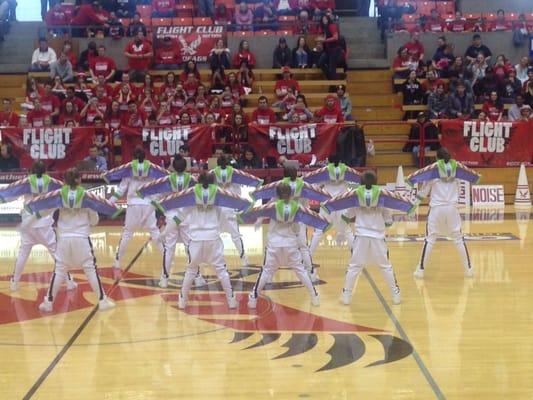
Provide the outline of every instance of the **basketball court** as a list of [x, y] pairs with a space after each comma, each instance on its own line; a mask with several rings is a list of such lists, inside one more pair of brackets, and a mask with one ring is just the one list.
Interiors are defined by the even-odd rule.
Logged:
[[123, 272], [110, 268], [121, 233], [120, 227], [97, 227], [92, 236], [102, 280], [118, 307], [108, 312], [96, 312], [95, 298], [81, 270], [74, 272], [80, 286], [74, 291], [61, 290], [52, 315], [41, 314], [38, 309], [53, 269], [52, 260], [43, 247], [34, 248], [17, 293], [10, 293], [8, 280], [18, 247], [19, 235], [13, 227], [0, 229], [2, 272], [0, 279], [0, 350], [2, 354], [0, 399], [34, 398], [39, 399], [75, 398], [80, 399], [344, 399], [367, 398], [379, 399], [528, 398], [533, 392], [533, 375], [530, 306], [533, 302], [533, 281], [529, 275], [533, 246], [530, 210], [518, 211], [509, 206], [503, 211], [476, 211], [466, 214], [463, 226], [476, 277], [466, 279], [453, 243], [441, 240], [435, 248], [423, 281], [413, 279], [412, 273], [420, 255], [425, 227], [424, 211], [417, 220], [397, 222], [389, 232], [390, 255], [402, 292], [402, 305], [392, 306], [389, 293], [376, 267], [368, 270], [360, 278], [351, 306], [344, 306], [338, 301], [350, 252], [345, 245], [338, 246], [331, 234], [325, 235], [314, 260], [319, 266], [321, 307], [311, 307], [307, 293], [290, 270], [281, 270], [258, 303], [257, 311], [247, 311], [246, 297], [260, 270], [266, 228], [241, 227], [252, 266], [242, 268], [229, 237], [224, 239], [228, 264], [240, 306], [238, 310], [229, 311], [213, 270], [203, 268], [209, 285], [193, 290], [187, 310], [179, 311], [176, 303], [186, 256], [179, 247], [170, 288], [158, 288], [161, 259], [144, 234], [137, 234], [131, 243]]

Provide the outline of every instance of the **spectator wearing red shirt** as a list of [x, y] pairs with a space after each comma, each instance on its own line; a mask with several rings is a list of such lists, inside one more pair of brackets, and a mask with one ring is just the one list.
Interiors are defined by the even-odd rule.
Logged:
[[10, 126], [14, 127], [18, 126], [19, 122], [19, 117], [17, 113], [12, 110], [12, 100], [8, 98], [4, 98], [2, 102], [3, 106], [3, 110], [0, 114], [0, 127], [5, 127]]
[[471, 29], [470, 25], [467, 20], [463, 17], [461, 12], [456, 10], [455, 14], [455, 18], [447, 23], [446, 27], [447, 31], [454, 32], [463, 32], [470, 31]]
[[338, 28], [329, 15], [324, 15], [321, 17], [320, 28], [324, 36], [316, 38], [316, 40], [322, 42], [324, 46], [324, 52], [317, 64], [324, 72], [327, 78], [328, 79], [332, 80], [337, 78], [336, 68], [340, 65], [343, 60], [345, 55], [341, 46], [340, 45]]
[[290, 121], [294, 120], [293, 119], [293, 115], [297, 113], [299, 121], [303, 123], [306, 122], [311, 122], [313, 118], [313, 115], [308, 108], [306, 100], [304, 94], [299, 94], [296, 98], [296, 102], [289, 112], [284, 118]]
[[239, 82], [235, 73], [233, 73], [233, 72], [229, 74], [227, 79], [226, 84], [229, 88], [235, 101], [240, 101], [244, 99], [245, 92], [243, 87]]
[[397, 55], [393, 62], [394, 78], [407, 78], [411, 70], [417, 70], [418, 66], [418, 62], [412, 59], [413, 58], [409, 55], [408, 48], [402, 47], [398, 50]]
[[202, 84], [201, 83], [198, 87], [197, 92], [195, 99], [196, 108], [197, 108], [200, 113], [204, 114], [208, 109], [210, 101], [210, 97], [207, 95], [207, 91], [206, 87]]
[[432, 9], [430, 15], [426, 20], [424, 25], [424, 29], [425, 31], [437, 33], [444, 32], [445, 28], [445, 25], [437, 9]]
[[146, 115], [155, 114], [157, 113], [158, 107], [157, 101], [155, 95], [150, 87], [146, 87], [140, 97], [140, 108]]
[[27, 121], [32, 127], [37, 128], [44, 126], [44, 121], [45, 117], [50, 116], [50, 113], [42, 108], [41, 103], [39, 98], [35, 98], [33, 102], [33, 108], [27, 115]]
[[107, 94], [104, 87], [100, 86], [96, 86], [96, 91], [97, 107], [102, 114], [103, 116], [107, 113], [111, 103], [111, 100]]
[[44, 19], [46, 23], [47, 27], [65, 26], [70, 25], [72, 16], [72, 5], [62, 4], [58, 3], [51, 8], [46, 14]]
[[289, 88], [292, 88], [295, 95], [301, 91], [299, 83], [296, 80], [292, 79], [290, 69], [289, 67], [283, 67], [282, 70], [283, 78], [277, 81], [275, 87], [275, 92], [278, 100], [282, 100], [287, 94]]
[[227, 8], [225, 4], [221, 3], [219, 3], [216, 7], [214, 15], [214, 24], [216, 25], [220, 25], [225, 26], [230, 25], [233, 20], [233, 15], [230, 9]]
[[143, 111], [138, 109], [136, 101], [132, 100], [128, 102], [128, 110], [122, 117], [121, 125], [131, 127], [143, 127], [147, 119], [146, 115]]
[[197, 80], [201, 82], [201, 76], [197, 66], [196, 61], [192, 60], [188, 60], [186, 64], [185, 63], [184, 68], [180, 75], [180, 79], [181, 83], [183, 83], [187, 80], [188, 76], [192, 73]]
[[171, 125], [175, 125], [176, 121], [176, 120], [171, 110], [169, 102], [165, 101], [161, 101], [160, 106], [159, 113], [158, 111], [156, 119], [158, 125], [161, 126]]
[[131, 80], [139, 82], [143, 81], [145, 75], [150, 67], [153, 55], [152, 47], [149, 41], [145, 39], [142, 31], [138, 31], [133, 41], [128, 44], [125, 50], [124, 54], [128, 60], [129, 72]]
[[73, 70], [76, 70], [77, 64], [77, 56], [74, 52], [72, 48], [72, 43], [69, 41], [65, 41], [62, 48], [61, 53], [64, 53], [67, 57], [71, 63]]
[[512, 28], [512, 24], [505, 19], [505, 13], [503, 9], [499, 9], [498, 11], [497, 9], [497, 18], [489, 25], [488, 30], [489, 31], [493, 32], [494, 31], [510, 31]]
[[220, 97], [216, 96], [214, 97], [213, 97], [209, 106], [208, 113], [206, 114], [212, 114], [214, 117], [215, 121], [220, 121], [222, 116], [221, 105]]
[[118, 131], [121, 125], [122, 115], [120, 111], [120, 104], [117, 100], [113, 100], [107, 114], [105, 116], [104, 120], [108, 128], [114, 131]]
[[187, 78], [185, 82], [182, 84], [183, 88], [185, 91], [187, 98], [193, 97], [196, 95], [198, 87], [199, 87], [199, 82], [193, 73], [189, 73]]
[[92, 126], [96, 117], [103, 118], [104, 114], [100, 110], [98, 106], [98, 100], [96, 97], [92, 97], [88, 102], [80, 113], [80, 118], [84, 121], [84, 125]]
[[247, 62], [250, 69], [253, 69], [256, 65], [256, 59], [253, 53], [250, 52], [249, 46], [249, 42], [246, 40], [242, 40], [239, 45], [237, 53], [234, 56], [232, 61], [234, 68], [240, 68], [242, 62], [245, 61]]
[[52, 91], [52, 82], [46, 82], [44, 86], [44, 92], [40, 99], [41, 106], [44, 111], [48, 112], [53, 120], [59, 116], [60, 106], [61, 104], [59, 99]]
[[71, 100], [67, 100], [64, 104], [58, 120], [58, 125], [62, 126], [66, 126], [68, 121], [73, 121], [75, 126], [78, 126], [81, 119], [80, 115], [77, 111], [74, 104]]
[[161, 18], [165, 18], [174, 17], [175, 11], [175, 0], [152, 0], [152, 17]]
[[233, 106], [235, 104], [235, 100], [229, 86], [225, 86], [223, 93], [221, 95], [221, 105], [220, 109], [221, 113], [221, 118], [225, 118], [226, 116], [232, 112]]
[[482, 111], [484, 111], [490, 121], [495, 122], [501, 121], [503, 115], [504, 107], [498, 96], [497, 92], [492, 91], [489, 98], [483, 105]]
[[79, 112], [84, 108], [85, 104], [85, 102], [79, 97], [75, 95], [75, 90], [73, 86], [68, 86], [66, 89], [66, 95], [65, 99], [61, 102], [61, 112], [63, 112], [65, 108], [65, 104], [69, 101], [73, 103], [74, 106], [76, 111]]
[[138, 91], [136, 87], [136, 86], [131, 83], [129, 74], [123, 73], [121, 79], [121, 83], [114, 88], [113, 95], [115, 97], [119, 95], [122, 90], [123, 85], [124, 86], [128, 86], [129, 90], [130, 93], [136, 96]]
[[107, 12], [106, 12], [100, 8], [100, 4], [98, 1], [94, 1], [90, 4], [84, 4], [79, 7], [76, 15], [72, 18], [71, 25], [80, 26], [99, 26], [104, 25], [107, 21]]
[[339, 103], [337, 99], [334, 95], [328, 95], [325, 100], [325, 105], [319, 110], [315, 114], [319, 122], [331, 124], [344, 122], [344, 118]]
[[202, 117], [201, 113], [200, 113], [196, 107], [196, 106], [194, 98], [189, 98], [181, 111], [180, 115], [180, 119], [181, 121], [181, 116], [184, 112], [188, 114], [191, 122], [193, 124], [201, 123]]
[[115, 93], [115, 89], [110, 84], [106, 83], [105, 77], [103, 75], [99, 75], [96, 79], [95, 83], [92, 89], [93, 95], [97, 94], [96, 93], [96, 88], [100, 87], [104, 88], [106, 95], [112, 98], [113, 97]]
[[258, 99], [258, 107], [253, 111], [252, 116], [252, 121], [250, 122], [260, 125], [268, 125], [272, 124], [276, 122], [276, 116], [273, 110], [268, 106], [268, 100], [266, 96], [260, 96]]
[[411, 35], [410, 41], [403, 46], [407, 49], [410, 56], [414, 61], [423, 62], [425, 50], [422, 44], [419, 40], [419, 33], [414, 31]]
[[115, 61], [111, 58], [105, 55], [106, 48], [103, 44], [98, 47], [98, 55], [90, 60], [90, 72], [93, 82], [96, 82], [98, 76], [104, 76], [106, 81], [110, 81], [114, 76], [117, 68]]
[[446, 85], [443, 80], [439, 79], [437, 74], [434, 69], [430, 69], [427, 73], [426, 78], [427, 78], [422, 84], [422, 88], [425, 94], [425, 96], [429, 96], [430, 93], [434, 92], [439, 85], [443, 85], [446, 89]]
[[136, 96], [131, 92], [130, 87], [129, 85], [125, 85], [123, 84], [120, 91], [116, 97], [114, 98], [119, 102], [120, 106], [120, 109], [121, 113], [126, 113], [128, 110], [128, 105], [130, 101], [134, 101], [136, 100]]
[[155, 64], [154, 68], [160, 70], [173, 70], [178, 69], [181, 62], [181, 55], [179, 47], [177, 43], [167, 36], [163, 39], [162, 44], [155, 49]]

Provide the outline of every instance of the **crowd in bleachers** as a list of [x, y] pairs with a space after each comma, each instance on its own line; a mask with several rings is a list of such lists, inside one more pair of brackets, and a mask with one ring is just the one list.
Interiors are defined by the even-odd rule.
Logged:
[[108, 37], [133, 36], [139, 28], [143, 29], [145, 36], [152, 26], [185, 25], [223, 25], [230, 31], [242, 32], [249, 31], [273, 32], [282, 29], [295, 34], [318, 33], [320, 20], [323, 15], [331, 15], [335, 7], [335, 0], [276, 0], [240, 1], [226, 0], [215, 4], [214, 0], [189, 1], [161, 0], [144, 1], [128, 0], [95, 0], [77, 6], [65, 3], [57, 4], [47, 11], [43, 10], [43, 19], [51, 30], [58, 32], [70, 32], [75, 36]]
[[[393, 64], [395, 83], [402, 82], [398, 87], [403, 93], [403, 103], [408, 106], [425, 105], [430, 119], [461, 118], [466, 119], [478, 117], [492, 121], [529, 119], [533, 105], [533, 63], [526, 55], [517, 62], [513, 63], [502, 54], [496, 55], [483, 43], [481, 35], [477, 33], [473, 35], [472, 44], [464, 51], [454, 48], [453, 43], [448, 43], [445, 36], [438, 36], [438, 46], [436, 52], [429, 58], [419, 40], [417, 32], [413, 32], [409, 41], [399, 49]], [[405, 117], [411, 116], [409, 111]]]

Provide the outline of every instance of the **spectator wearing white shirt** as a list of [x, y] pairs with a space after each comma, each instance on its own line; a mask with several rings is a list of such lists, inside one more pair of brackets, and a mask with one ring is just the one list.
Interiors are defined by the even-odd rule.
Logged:
[[525, 99], [524, 101], [524, 97], [522, 94], [518, 94], [515, 98], [515, 104], [512, 105], [508, 111], [508, 117], [509, 121], [517, 121], [521, 119], [521, 110], [524, 105]]
[[516, 78], [520, 80], [522, 84], [523, 85], [529, 78], [528, 76], [529, 60], [527, 56], [525, 56], [521, 58], [519, 63], [515, 65], [516, 74]]
[[58, 60], [50, 64], [50, 75], [53, 80], [58, 75], [64, 83], [72, 82], [74, 77], [72, 65], [65, 53], [61, 53], [61, 54]]
[[57, 60], [56, 52], [51, 48], [48, 47], [47, 39], [40, 39], [39, 44], [39, 48], [35, 49], [33, 53], [31, 62], [31, 66], [30, 70], [35, 72], [44, 71], [50, 71], [50, 65]]

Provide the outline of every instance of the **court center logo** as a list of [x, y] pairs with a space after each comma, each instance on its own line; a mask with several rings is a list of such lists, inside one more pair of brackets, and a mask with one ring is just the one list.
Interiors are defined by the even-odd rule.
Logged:
[[[249, 310], [246, 303], [248, 292], [253, 288], [254, 280], [244, 280], [261, 272], [259, 267], [250, 266], [230, 271], [232, 283], [240, 304], [237, 310], [227, 310], [225, 296], [215, 276], [206, 276], [207, 280], [206, 284], [190, 294], [188, 306], [183, 312], [177, 309], [177, 290], [180, 286], [183, 274], [176, 274], [177, 279], [171, 279], [169, 289], [159, 289], [158, 280], [148, 276], [128, 272], [126, 276], [111, 293], [111, 297], [116, 301], [159, 295], [178, 311], [206, 322], [233, 330], [233, 338], [227, 345], [236, 347], [243, 351], [249, 351], [269, 345], [279, 343], [280, 353], [271, 359], [278, 360], [294, 357], [313, 351], [319, 351], [319, 342], [329, 335], [333, 338], [333, 343], [326, 352], [331, 359], [323, 365], [312, 366], [315, 372], [324, 372], [348, 366], [360, 361], [359, 366], [373, 367], [398, 361], [410, 356], [413, 349], [410, 343], [383, 330], [341, 321], [318, 315], [281, 304], [262, 297], [258, 299], [257, 310]], [[0, 292], [0, 309], [8, 311], [0, 314], [0, 325], [41, 318], [51, 314], [42, 314], [37, 308], [45, 294], [51, 272], [23, 274], [21, 282], [29, 282], [38, 287], [36, 298], [31, 300]], [[94, 307], [85, 297], [85, 292], [92, 292], [88, 282], [81, 280], [76, 291], [69, 292], [61, 290], [54, 303], [54, 315]], [[104, 288], [107, 292], [112, 286], [111, 282], [121, 273], [111, 268], [100, 268], [99, 272], [103, 279]], [[266, 290], [283, 290], [302, 287], [299, 281], [272, 282]], [[380, 355], [367, 351], [369, 341], [377, 341], [384, 350]], [[78, 276], [83, 270], [71, 271]], [[10, 278], [5, 276], [0, 279], [6, 281]], [[246, 345], [248, 339], [255, 342]], [[280, 340], [289, 335], [287, 341]], [[362, 363], [364, 355], [367, 362]]]

